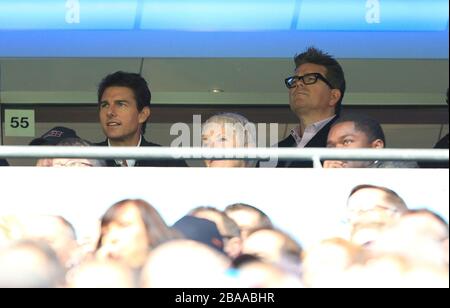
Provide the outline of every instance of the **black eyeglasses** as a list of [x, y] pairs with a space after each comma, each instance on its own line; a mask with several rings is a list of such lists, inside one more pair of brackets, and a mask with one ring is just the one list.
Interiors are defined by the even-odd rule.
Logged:
[[322, 74], [318, 73], [310, 73], [302, 76], [292, 76], [285, 79], [285, 84], [288, 89], [294, 88], [296, 85], [297, 81], [301, 80], [305, 85], [310, 85], [314, 84], [320, 79], [332, 89], [334, 89], [334, 88], [331, 84]]

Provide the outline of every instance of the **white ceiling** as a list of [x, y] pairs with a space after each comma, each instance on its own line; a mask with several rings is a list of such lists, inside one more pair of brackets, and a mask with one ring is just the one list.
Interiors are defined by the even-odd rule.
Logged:
[[[162, 104], [218, 104], [283, 105], [287, 104], [287, 97], [283, 79], [293, 72], [293, 59], [219, 58], [181, 58], [121, 59], [88, 58], [22, 59], [5, 58], [0, 60], [0, 102], [14, 104], [30, 103], [34, 104], [45, 103], [96, 103], [96, 87], [101, 79], [107, 74], [119, 70], [139, 72], [149, 81], [153, 96], [153, 103]], [[340, 61], [345, 70], [348, 88], [346, 95], [345, 104], [354, 105], [436, 105], [445, 104], [444, 95], [449, 83], [449, 72], [448, 59], [442, 60], [356, 60], [346, 59]], [[214, 94], [209, 91], [215, 88], [224, 89], [224, 93]]]

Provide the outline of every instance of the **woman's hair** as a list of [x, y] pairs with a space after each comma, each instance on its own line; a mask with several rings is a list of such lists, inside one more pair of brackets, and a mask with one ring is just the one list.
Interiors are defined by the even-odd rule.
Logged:
[[178, 238], [177, 233], [169, 228], [155, 208], [145, 201], [138, 199], [134, 200], [130, 199], [126, 199], [115, 204], [109, 208], [103, 216], [101, 222], [101, 233], [97, 245], [97, 250], [101, 247], [103, 238], [105, 234], [106, 227], [113, 222], [116, 221], [123, 208], [130, 205], [135, 207], [139, 212], [147, 233], [149, 248], [153, 249], [157, 246], [174, 238]]
[[247, 118], [242, 115], [235, 113], [220, 113], [215, 115], [214, 115], [207, 120], [206, 121], [203, 126], [204, 127], [209, 124], [213, 123], [222, 124], [231, 124], [236, 133], [239, 138], [240, 145], [243, 147], [256, 147], [256, 129], [253, 123], [250, 122]]
[[[231, 129], [235, 135], [238, 147], [247, 148], [254, 148], [257, 146], [256, 135], [256, 128], [255, 124], [250, 122], [247, 118], [242, 115], [235, 113], [219, 113], [211, 117], [203, 124], [202, 129], [202, 133], [208, 127], [212, 125], [216, 125], [221, 127], [221, 129], [223, 124], [226, 130]], [[252, 167], [256, 166], [257, 161], [246, 161], [247, 167]]]

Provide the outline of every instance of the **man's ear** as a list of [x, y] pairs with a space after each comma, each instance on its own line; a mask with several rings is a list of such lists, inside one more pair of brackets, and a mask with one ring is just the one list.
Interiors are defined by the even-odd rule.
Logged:
[[371, 144], [372, 149], [373, 148], [380, 149], [385, 147], [384, 141], [380, 139], [378, 139], [374, 140]]
[[139, 116], [139, 123], [142, 124], [146, 122], [149, 118], [151, 114], [151, 110], [150, 107], [146, 106], [140, 111]]
[[332, 89], [331, 92], [331, 99], [329, 105], [335, 107], [341, 98], [342, 96], [341, 91], [338, 89]]

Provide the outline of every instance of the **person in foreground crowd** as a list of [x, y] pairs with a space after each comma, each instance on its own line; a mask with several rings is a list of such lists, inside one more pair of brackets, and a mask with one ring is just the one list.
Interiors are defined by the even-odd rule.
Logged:
[[274, 227], [269, 217], [264, 212], [257, 208], [250, 205], [245, 204], [241, 203], [231, 205], [227, 206], [224, 211], [226, 215], [236, 222], [239, 227], [241, 232], [241, 236], [242, 240], [246, 239], [250, 233], [258, 229], [267, 228], [269, 229]]
[[73, 257], [75, 256], [77, 248], [77, 239], [75, 230], [71, 223], [67, 221], [64, 217], [59, 216], [39, 215], [25, 215], [15, 219], [15, 232], [20, 234], [20, 236], [27, 239], [44, 243], [50, 246], [58, 257], [60, 263], [65, 269], [69, 269], [74, 261]]
[[0, 288], [55, 288], [64, 286], [64, 279], [65, 271], [54, 251], [46, 243], [27, 240], [20, 240], [0, 251]]
[[243, 254], [250, 254], [255, 255], [262, 259], [262, 261], [275, 265], [281, 269], [300, 275], [301, 256], [303, 252], [301, 245], [289, 235], [282, 231], [274, 229], [263, 229], [252, 231], [243, 243]]
[[[144, 137], [146, 129], [146, 123], [150, 117], [151, 113], [150, 102], [151, 104], [151, 92], [145, 79], [138, 74], [119, 71], [105, 77], [101, 82], [98, 89], [99, 118], [103, 131], [107, 138], [104, 142], [97, 143], [98, 146], [108, 146], [113, 147], [117, 146], [136, 147], [158, 147], [159, 145], [147, 141]], [[135, 167], [187, 167], [185, 161], [169, 160], [139, 160], [127, 159], [125, 160], [108, 160], [108, 166]]]
[[227, 257], [216, 249], [196, 241], [178, 239], [161, 245], [151, 252], [142, 273], [141, 283], [142, 287], [153, 288], [183, 288], [188, 285], [192, 288], [210, 288], [231, 287], [230, 278], [226, 275], [231, 262]]
[[[448, 239], [448, 223], [429, 209], [407, 210], [405, 202], [396, 194], [386, 188], [370, 185], [359, 185], [353, 192], [348, 205], [354, 215], [349, 215], [356, 227], [365, 232], [378, 228], [376, 237], [370, 238], [369, 242], [333, 237], [320, 239], [303, 248], [283, 231], [271, 229], [254, 230], [246, 239], [243, 246], [244, 253], [232, 260], [213, 246], [196, 241], [175, 238], [160, 217], [144, 200], [125, 200], [117, 203], [106, 212], [100, 226], [89, 237], [97, 239], [100, 232], [100, 249], [95, 253], [78, 255], [80, 251], [68, 248], [67, 244], [73, 241], [74, 234], [70, 223], [56, 216], [43, 219], [22, 219], [16, 215], [0, 217], [0, 287], [26, 287], [47, 288], [51, 287], [90, 288], [106, 287], [111, 288], [153, 287], [184, 288], [269, 288], [298, 287], [431, 287], [448, 288], [449, 282]], [[53, 250], [65, 253], [66, 259], [79, 259], [69, 267], [61, 265], [61, 255]], [[189, 227], [202, 234], [205, 224], [189, 223]]]
[[139, 286], [137, 276], [132, 270], [120, 262], [112, 260], [90, 260], [83, 263], [72, 271], [67, 279], [68, 287], [71, 288], [136, 288]]
[[[252, 148], [256, 147], [256, 129], [255, 125], [242, 115], [234, 113], [222, 113], [210, 117], [202, 126], [202, 147], [219, 148]], [[256, 160], [251, 161], [239, 160], [215, 160], [211, 159], [204, 162], [207, 167], [228, 167], [232, 168], [237, 167], [256, 167]]]
[[[295, 57], [295, 74], [285, 80], [286, 87], [289, 89], [289, 99], [291, 110], [297, 117], [300, 125], [296, 127], [287, 138], [278, 143], [277, 147], [295, 147], [299, 148], [322, 147], [326, 147], [327, 138], [329, 130], [337, 115], [339, 115], [346, 88], [346, 83], [343, 70], [340, 64], [333, 57], [322, 51], [312, 47]], [[280, 161], [277, 167], [312, 167], [312, 163], [308, 161], [284, 162]]]
[[187, 215], [183, 217], [174, 224], [172, 228], [177, 231], [186, 239], [192, 240], [201, 243], [210, 247], [222, 253], [224, 252], [224, 245], [222, 237], [215, 223], [210, 220]]
[[101, 221], [101, 233], [98, 241], [96, 254], [99, 259], [106, 259], [119, 260], [131, 268], [137, 270], [142, 268], [150, 251], [159, 245], [175, 238], [179, 237], [176, 233], [169, 228], [156, 210], [149, 204], [142, 200], [124, 200], [115, 204], [109, 209], [105, 213]]
[[[327, 141], [327, 148], [355, 148], [380, 149], [385, 148], [386, 144], [385, 135], [380, 124], [375, 120], [367, 116], [360, 114], [342, 114], [334, 123], [331, 127]], [[324, 162], [323, 167], [326, 168], [418, 168], [417, 162], [399, 161], [331, 161], [329, 160]]]
[[351, 229], [351, 235], [352, 241], [361, 244], [369, 243], [375, 239], [384, 228], [392, 223], [407, 212], [408, 208], [404, 200], [395, 192], [385, 187], [370, 185], [359, 185], [352, 189], [347, 201], [347, 212], [348, 222]]
[[9, 166], [9, 165], [8, 161], [4, 159], [0, 159], [0, 167], [2, 167]]
[[222, 237], [224, 245], [224, 250], [227, 255], [233, 259], [237, 257], [241, 254], [242, 249], [242, 245], [241, 232], [239, 227], [236, 222], [223, 212], [215, 208], [211, 207], [199, 207], [192, 210], [189, 214], [193, 216], [209, 220], [215, 223]]

